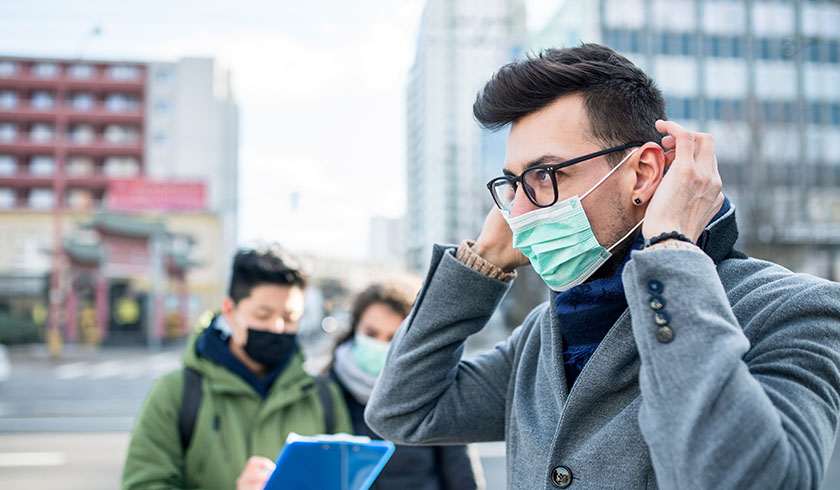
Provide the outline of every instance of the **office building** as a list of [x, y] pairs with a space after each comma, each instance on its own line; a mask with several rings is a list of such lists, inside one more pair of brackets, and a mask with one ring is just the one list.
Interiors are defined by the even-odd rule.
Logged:
[[574, 45], [582, 41], [604, 43], [627, 56], [655, 79], [667, 99], [669, 117], [692, 129], [711, 133], [716, 139], [716, 151], [725, 192], [736, 205], [741, 232], [740, 246], [755, 255], [772, 259], [798, 270], [837, 279], [840, 275], [840, 144], [840, 2], [803, 0], [568, 0], [531, 40], [530, 49]]
[[432, 244], [436, 242], [453, 243], [463, 238], [476, 237], [490, 204], [482, 179], [486, 171], [482, 169], [488, 160], [496, 159], [499, 171], [503, 164], [503, 154], [490, 157], [483, 151], [485, 134], [474, 121], [471, 109], [477, 92], [499, 67], [517, 56], [525, 39], [524, 1], [520, 0], [429, 0], [424, 9], [418, 35], [416, 56], [407, 81], [407, 195], [406, 244], [409, 268], [418, 272], [427, 266]]

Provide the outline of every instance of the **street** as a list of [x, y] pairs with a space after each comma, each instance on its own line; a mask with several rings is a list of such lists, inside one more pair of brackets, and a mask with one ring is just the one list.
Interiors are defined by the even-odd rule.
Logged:
[[[0, 488], [14, 490], [53, 488], [65, 490], [111, 490], [119, 488], [120, 475], [134, 417], [151, 385], [157, 377], [180, 366], [180, 345], [151, 355], [144, 349], [110, 348], [92, 351], [81, 348], [68, 348], [60, 360], [52, 361], [41, 348], [11, 348], [12, 376], [6, 383], [0, 385]], [[504, 489], [504, 445], [500, 443], [477, 444], [482, 460], [488, 490]]]
[[[60, 361], [52, 361], [39, 349], [12, 349], [12, 378], [0, 386], [0, 488], [16, 490], [51, 488], [66, 490], [112, 490], [119, 487], [120, 476], [133, 418], [150, 386], [158, 376], [180, 366], [180, 347], [175, 346], [150, 356], [146, 350], [111, 348], [95, 352], [77, 348], [67, 351]], [[500, 443], [476, 444], [480, 455], [488, 490], [505, 489], [504, 445]], [[840, 452], [836, 448], [822, 490], [840, 490]]]

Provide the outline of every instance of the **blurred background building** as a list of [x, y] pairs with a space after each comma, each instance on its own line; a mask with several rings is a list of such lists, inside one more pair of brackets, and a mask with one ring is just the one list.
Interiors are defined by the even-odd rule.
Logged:
[[[418, 34], [415, 58], [408, 76], [406, 93], [407, 189], [406, 243], [409, 268], [416, 271], [425, 270], [433, 242], [455, 243], [463, 238], [477, 236], [489, 207], [485, 189], [482, 184], [482, 155], [484, 132], [475, 124], [471, 109], [477, 92], [497, 68], [517, 57], [526, 38], [525, 11], [524, 0], [489, 0], [483, 1], [429, 0], [425, 5]], [[503, 165], [503, 144], [501, 154], [495, 155], [498, 169]]]
[[[499, 0], [485, 4], [447, 0], [428, 0], [422, 16], [415, 59], [407, 80], [407, 214], [406, 243], [408, 268], [419, 273], [426, 269], [432, 243], [454, 243], [477, 236], [491, 202], [483, 183], [502, 172], [506, 131], [482, 132], [471, 115], [476, 93], [499, 67], [515, 58], [551, 47], [568, 47], [584, 42], [603, 42], [626, 56], [654, 78], [666, 97], [669, 117], [692, 129], [713, 133], [725, 192], [736, 207], [741, 233], [739, 247], [749, 254], [778, 262], [793, 270], [836, 280], [840, 277], [840, 49], [840, 2], [820, 0], [572, 0], [559, 1], [554, 11], [525, 34], [523, 2]], [[505, 325], [515, 326], [534, 305], [546, 300], [543, 282], [529, 269], [524, 271], [499, 311]]]
[[735, 204], [741, 232], [740, 247], [752, 255], [776, 261], [792, 269], [836, 280], [840, 277], [840, 144], [840, 2], [811, 0], [778, 1], [747, 0], [567, 0], [543, 29], [531, 38], [530, 49], [574, 45], [583, 41], [605, 43], [628, 57], [654, 78], [666, 96], [669, 117], [688, 127], [713, 134], [725, 192]]
[[0, 323], [19, 326], [17, 333], [48, 323], [56, 333], [71, 340], [130, 342], [180, 335], [201, 309], [219, 304], [236, 241], [238, 116], [227, 73], [209, 59], [185, 59], [170, 63], [0, 57], [0, 237]]

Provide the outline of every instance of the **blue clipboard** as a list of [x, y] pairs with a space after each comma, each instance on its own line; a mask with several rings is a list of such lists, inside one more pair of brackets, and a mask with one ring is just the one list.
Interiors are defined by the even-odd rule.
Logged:
[[307, 437], [291, 433], [277, 460], [275, 469], [263, 490], [367, 490], [373, 482], [394, 452], [394, 444], [388, 441], [372, 440], [366, 437], [351, 436], [344, 434]]

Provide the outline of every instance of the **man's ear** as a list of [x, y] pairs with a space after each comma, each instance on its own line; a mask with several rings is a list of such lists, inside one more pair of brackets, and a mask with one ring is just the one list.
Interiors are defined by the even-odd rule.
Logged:
[[229, 321], [233, 317], [233, 313], [235, 308], [235, 304], [232, 298], [227, 296], [223, 298], [221, 305], [221, 312]]
[[642, 146], [639, 152], [639, 158], [638, 163], [635, 168], [635, 174], [636, 180], [633, 191], [634, 203], [637, 198], [642, 203], [647, 204], [650, 200], [655, 192], [663, 176], [668, 160], [663, 149], [655, 143], [649, 142]]

